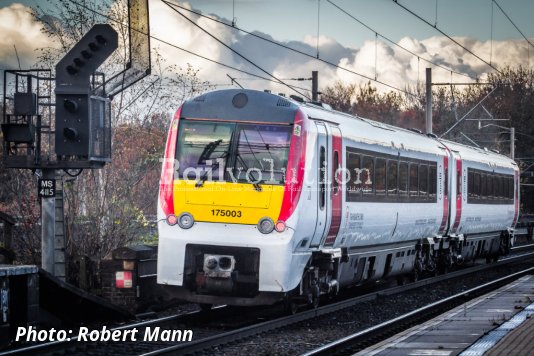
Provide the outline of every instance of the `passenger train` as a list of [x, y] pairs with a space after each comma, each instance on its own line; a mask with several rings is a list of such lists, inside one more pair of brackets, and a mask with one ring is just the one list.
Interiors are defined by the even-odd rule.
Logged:
[[160, 184], [158, 206], [158, 283], [167, 285], [177, 298], [201, 304], [258, 305], [290, 300], [317, 305], [321, 295], [338, 293], [339, 289], [391, 278], [418, 278], [421, 274], [444, 272], [449, 268], [479, 258], [493, 260], [509, 252], [519, 211], [519, 168], [512, 159], [488, 150], [466, 146], [421, 133], [334, 111], [324, 105], [254, 90], [230, 89], [207, 93], [186, 102], [178, 109], [170, 124]]

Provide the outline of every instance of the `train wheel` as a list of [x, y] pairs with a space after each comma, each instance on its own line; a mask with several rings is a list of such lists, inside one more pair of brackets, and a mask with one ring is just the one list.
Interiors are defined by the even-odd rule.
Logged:
[[312, 306], [314, 309], [318, 308], [318, 307], [320, 303], [320, 289], [318, 284], [316, 284], [312, 286]]
[[398, 286], [402, 286], [405, 285], [405, 280], [404, 276], [397, 276], [396, 278], [397, 284]]
[[293, 315], [297, 313], [299, 308], [299, 306], [297, 302], [296, 302], [294, 298], [289, 297], [284, 300], [284, 311], [286, 314]]

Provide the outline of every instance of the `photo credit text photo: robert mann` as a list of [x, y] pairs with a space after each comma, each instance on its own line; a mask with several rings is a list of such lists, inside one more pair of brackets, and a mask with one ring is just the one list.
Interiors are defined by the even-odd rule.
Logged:
[[163, 341], [180, 342], [187, 342], [192, 340], [193, 336], [192, 330], [169, 329], [164, 329], [160, 327], [146, 327], [126, 329], [113, 329], [103, 326], [98, 329], [90, 329], [86, 327], [82, 327], [78, 329], [71, 329], [65, 330], [52, 328], [39, 330], [32, 326], [27, 327], [18, 327], [15, 339], [15, 341], [36, 342], [68, 341], [91, 342], [102, 341], [107, 342], [136, 341], [152, 341], [159, 342]]

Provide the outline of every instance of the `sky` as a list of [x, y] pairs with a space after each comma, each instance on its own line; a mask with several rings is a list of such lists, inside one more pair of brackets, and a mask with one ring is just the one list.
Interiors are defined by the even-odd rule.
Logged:
[[[230, 22], [234, 19], [237, 27], [308, 54], [305, 56], [255, 38], [245, 33], [177, 8], [197, 24], [264, 70], [287, 83], [300, 87], [299, 92], [309, 91], [312, 82], [289, 80], [293, 78], [309, 78], [313, 70], [319, 71], [319, 90], [340, 80], [346, 83], [363, 83], [376, 78], [378, 82], [372, 82], [381, 91], [404, 88], [424, 81], [425, 67], [432, 67], [434, 82], [462, 82], [471, 81], [495, 70], [488, 63], [495, 67], [523, 65], [532, 68], [534, 62], [534, 27], [531, 20], [534, 9], [534, 0], [397, 0], [310, 0], [197, 0], [185, 1], [168, 0], [183, 7], [197, 11], [214, 19]], [[18, 67], [15, 46], [22, 68], [34, 65], [39, 47], [54, 46], [40, 31], [40, 27], [30, 15], [30, 7], [40, 4], [53, 13], [54, 6], [45, 1], [31, 0], [0, 0], [0, 69]], [[267, 75], [189, 22], [160, 0], [149, 0], [151, 35], [187, 50], [239, 69], [263, 76]], [[169, 62], [185, 68], [188, 63], [198, 70], [199, 77], [221, 87], [232, 87], [228, 74], [244, 87], [293, 94], [287, 87], [264, 80], [254, 80], [250, 76], [195, 56], [152, 39], [152, 43]], [[444, 36], [450, 36], [464, 48]], [[523, 35], [527, 37], [532, 45], [528, 44]], [[416, 14], [428, 22], [421, 21]]]

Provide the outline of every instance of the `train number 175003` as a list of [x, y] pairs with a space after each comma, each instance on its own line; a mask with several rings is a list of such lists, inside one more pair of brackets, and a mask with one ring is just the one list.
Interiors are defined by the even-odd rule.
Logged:
[[230, 217], [235, 217], [239, 218], [242, 217], [242, 212], [239, 210], [232, 210], [216, 209], [212, 209], [211, 211], [213, 216]]

